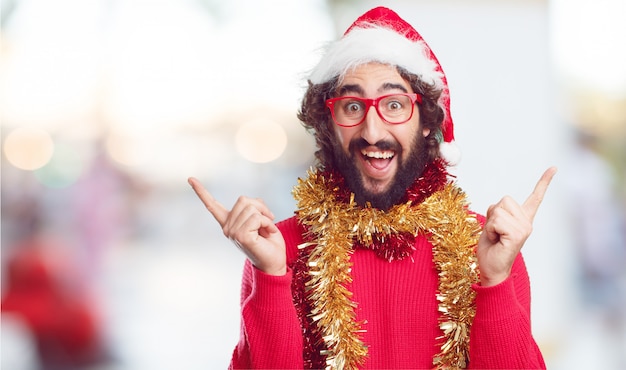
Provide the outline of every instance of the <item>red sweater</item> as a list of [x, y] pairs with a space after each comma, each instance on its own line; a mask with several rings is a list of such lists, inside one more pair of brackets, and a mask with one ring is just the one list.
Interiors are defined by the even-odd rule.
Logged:
[[[412, 258], [390, 262], [377, 257], [372, 251], [357, 249], [352, 256], [353, 300], [358, 304], [356, 311], [358, 321], [368, 321], [364, 326], [363, 341], [368, 347], [368, 354], [363, 368], [422, 369], [432, 368], [432, 358], [440, 350], [436, 338], [442, 334], [438, 326], [439, 315], [435, 296], [438, 282], [436, 269], [432, 260], [432, 246], [425, 237], [419, 236], [416, 241]], [[247, 260], [244, 267], [241, 297], [242, 322], [240, 340], [234, 352], [230, 368], [238, 369], [298, 369], [303, 367], [303, 338], [298, 317], [292, 300], [291, 281], [293, 272], [290, 268], [285, 276], [270, 276], [253, 267]], [[541, 353], [531, 334], [529, 278], [521, 254], [514, 263], [510, 278], [496, 286], [487, 288], [476, 285], [476, 315], [471, 329], [469, 369], [531, 369], [546, 368]], [[303, 242], [302, 230], [294, 217], [277, 224], [285, 240], [288, 267], [297, 257], [297, 245]]]

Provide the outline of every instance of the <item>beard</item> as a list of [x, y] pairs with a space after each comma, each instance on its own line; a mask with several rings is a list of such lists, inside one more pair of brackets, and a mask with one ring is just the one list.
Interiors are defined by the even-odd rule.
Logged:
[[361, 149], [371, 145], [361, 138], [354, 139], [350, 142], [347, 154], [338, 143], [335, 144], [334, 157], [336, 167], [343, 176], [349, 188], [355, 195], [355, 200], [358, 204], [364, 206], [367, 202], [373, 207], [386, 211], [403, 199], [408, 189], [422, 173], [428, 162], [428, 155], [424, 136], [417, 134], [406, 159], [402, 159], [403, 149], [397, 142], [380, 141], [374, 145], [380, 150], [394, 150], [398, 161], [398, 169], [392, 181], [387, 190], [380, 192], [373, 192], [366, 189], [362, 175], [355, 164], [355, 156], [361, 155]]

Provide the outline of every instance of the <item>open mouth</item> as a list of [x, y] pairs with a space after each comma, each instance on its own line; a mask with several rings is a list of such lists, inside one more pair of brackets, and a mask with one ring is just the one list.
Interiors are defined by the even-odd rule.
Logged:
[[395, 152], [387, 150], [369, 151], [364, 149], [361, 152], [366, 162], [367, 162], [374, 168], [378, 170], [383, 170], [388, 167], [391, 162], [395, 156]]

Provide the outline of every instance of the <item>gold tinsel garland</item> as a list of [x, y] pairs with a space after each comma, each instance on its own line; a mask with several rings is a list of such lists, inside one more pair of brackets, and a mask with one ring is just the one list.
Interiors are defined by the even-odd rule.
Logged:
[[466, 368], [469, 346], [469, 331], [475, 313], [474, 302], [475, 293], [470, 285], [478, 281], [474, 248], [481, 228], [475, 217], [468, 212], [465, 193], [450, 182], [419, 204], [414, 205], [409, 202], [397, 205], [385, 212], [375, 208], [358, 206], [352, 196], [348, 203], [336, 201], [335, 195], [338, 191], [320, 172], [310, 171], [306, 180], [300, 179], [293, 192], [298, 204], [298, 218], [303, 225], [307, 226], [310, 238], [316, 242], [302, 244], [299, 248], [312, 248], [308, 260], [310, 279], [305, 283], [313, 309], [310, 314], [320, 331], [326, 348], [322, 355], [326, 356], [327, 369], [355, 369], [362, 365], [367, 355], [367, 347], [361, 340], [361, 323], [356, 321], [354, 309], [356, 305], [351, 299], [352, 294], [346, 286], [351, 282], [351, 256], [355, 240], [368, 247], [372, 242], [372, 235], [377, 234], [388, 236], [402, 233], [425, 234], [433, 246], [433, 259], [439, 274], [438, 291], [436, 297], [439, 302], [441, 336], [436, 339], [442, 341], [441, 350], [433, 359], [433, 365], [437, 368]]

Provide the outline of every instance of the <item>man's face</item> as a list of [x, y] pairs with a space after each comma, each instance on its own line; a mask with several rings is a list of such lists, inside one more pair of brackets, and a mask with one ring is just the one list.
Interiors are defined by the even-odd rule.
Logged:
[[[402, 197], [406, 189], [421, 173], [426, 161], [424, 138], [430, 132], [426, 129], [420, 129], [419, 111], [416, 106], [409, 122], [398, 124], [388, 124], [380, 117], [374, 107], [370, 107], [363, 122], [359, 126], [350, 127], [334, 126], [338, 140], [335, 144], [335, 158], [338, 166], [359, 203], [370, 202], [375, 208], [388, 209]], [[414, 93], [410, 84], [401, 77], [395, 67], [377, 63], [367, 63], [348, 72], [339, 87], [340, 96], [356, 96], [366, 98], [376, 98], [383, 95], [398, 93]]]

